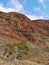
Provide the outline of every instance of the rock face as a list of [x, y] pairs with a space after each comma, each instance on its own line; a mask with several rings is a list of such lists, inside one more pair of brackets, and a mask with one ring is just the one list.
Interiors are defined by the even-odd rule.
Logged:
[[[4, 51], [4, 46], [5, 48], [4, 44], [9, 43], [14, 43], [19, 41], [23, 41], [28, 43], [27, 44], [29, 48], [29, 50], [28, 55], [25, 55], [22, 60], [24, 59], [28, 61], [29, 61], [33, 62], [31, 61], [38, 63], [37, 65], [39, 64], [48, 65], [49, 65], [49, 20], [41, 20], [43, 19], [35, 20], [30, 20], [29, 18], [22, 14], [15, 12], [11, 12], [7, 13], [3, 12], [0, 12], [0, 55], [1, 57], [0, 58], [5, 56], [2, 56]], [[5, 59], [0, 60], [2, 61]]]
[[[47, 37], [45, 36], [49, 37], [49, 21], [47, 20], [34, 20], [32, 21], [24, 15], [19, 13], [13, 12], [6, 13], [2, 12], [0, 12], [0, 35], [6, 36], [8, 39], [8, 37], [18, 40], [22, 41], [26, 41], [27, 40], [31, 42], [35, 42], [41, 39], [43, 37]], [[40, 36], [40, 39], [39, 38]]]

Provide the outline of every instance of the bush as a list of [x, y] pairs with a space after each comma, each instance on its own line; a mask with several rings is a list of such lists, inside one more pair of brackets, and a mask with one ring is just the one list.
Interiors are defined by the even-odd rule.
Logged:
[[9, 58], [10, 55], [14, 55], [13, 54], [15, 50], [16, 49], [12, 46], [14, 45], [8, 44], [7, 44], [4, 50], [3, 56], [4, 54], [6, 56], [7, 53]]
[[26, 43], [25, 42], [21, 42], [17, 44], [18, 48], [21, 50], [25, 50], [29, 51], [29, 49]]
[[19, 52], [20, 52], [24, 54], [28, 54], [29, 48], [27, 45], [27, 43], [23, 42], [21, 42], [17, 44], [17, 46], [19, 50]]
[[23, 56], [28, 54], [29, 48], [27, 45], [27, 43], [23, 42], [19, 42], [21, 43], [17, 43], [7, 44], [4, 50], [4, 51], [3, 55], [7, 57], [7, 58], [12, 56], [13, 59], [16, 55], [17, 60], [18, 59], [22, 59]]
[[21, 60], [19, 59], [22, 59], [23, 55], [22, 53], [18, 53], [17, 58], [17, 59]]

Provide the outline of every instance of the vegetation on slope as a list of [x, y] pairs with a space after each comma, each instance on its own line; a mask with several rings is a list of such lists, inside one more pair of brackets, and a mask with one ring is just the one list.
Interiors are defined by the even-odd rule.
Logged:
[[[19, 42], [21, 43], [15, 43], [11, 44], [10, 42], [10, 44], [6, 44], [4, 51], [3, 56], [6, 56], [8, 58], [9, 57], [13, 58], [14, 59], [22, 59], [23, 56], [28, 54], [29, 50], [29, 46], [28, 48], [27, 43], [23, 42]], [[13, 57], [11, 57], [11, 56], [12, 56]]]

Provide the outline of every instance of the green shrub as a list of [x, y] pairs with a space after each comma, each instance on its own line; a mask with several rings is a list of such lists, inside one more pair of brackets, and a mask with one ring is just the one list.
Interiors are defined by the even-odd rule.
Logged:
[[22, 53], [18, 53], [17, 58], [18, 59], [22, 59], [23, 55]]
[[21, 42], [17, 44], [17, 46], [19, 50], [19, 52], [20, 52], [24, 54], [28, 54], [29, 48], [27, 45], [27, 43], [23, 42]]
[[[29, 50], [29, 46], [28, 48], [27, 43], [23, 42], [19, 42], [21, 43], [17, 43], [7, 44], [4, 50], [4, 51], [3, 55], [7, 57], [10, 57], [12, 54], [12, 57], [15, 57], [15, 55], [17, 59], [22, 59], [22, 57], [26, 54], [27, 55]], [[7, 56], [7, 54], [8, 54], [8, 55]]]
[[21, 42], [17, 44], [18, 48], [21, 50], [27, 50], [28, 52], [29, 49], [27, 45], [27, 43], [23, 42]]
[[14, 49], [13, 45], [9, 44], [7, 44], [4, 50], [3, 56], [4, 54], [6, 56], [7, 53], [9, 58], [10, 55], [13, 55], [15, 51], [15, 47]]

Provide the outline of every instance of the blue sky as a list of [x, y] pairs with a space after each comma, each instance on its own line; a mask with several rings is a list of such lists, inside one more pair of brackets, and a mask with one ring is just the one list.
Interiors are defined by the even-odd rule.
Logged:
[[24, 14], [30, 18], [31, 20], [40, 19], [48, 19], [49, 21], [49, 0], [0, 0], [0, 11], [6, 12], [10, 12], [13, 11], [18, 12]]

